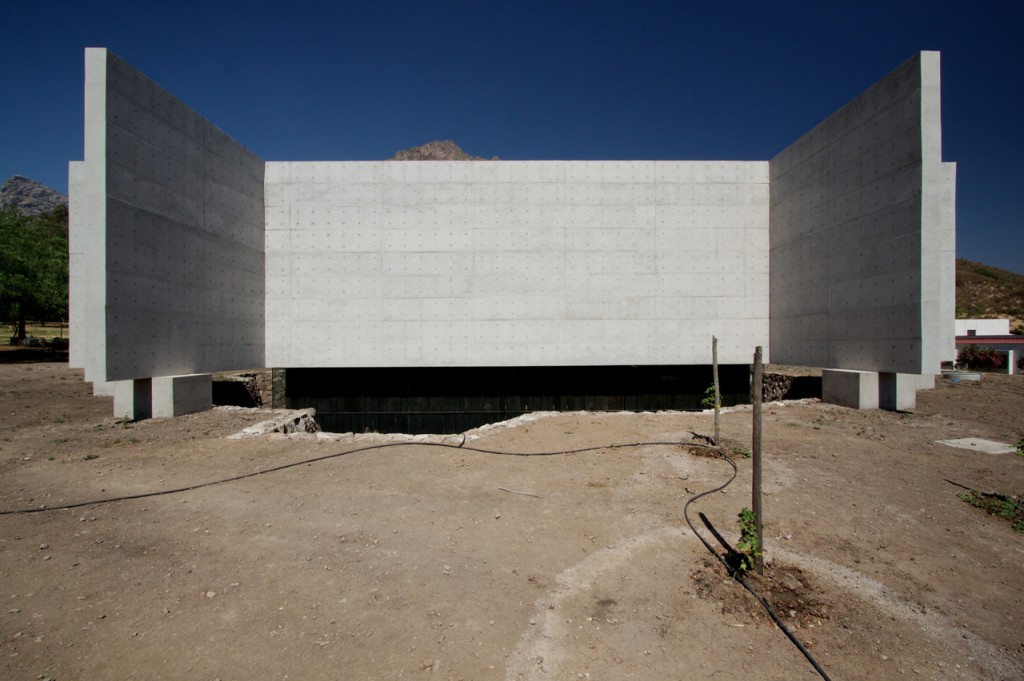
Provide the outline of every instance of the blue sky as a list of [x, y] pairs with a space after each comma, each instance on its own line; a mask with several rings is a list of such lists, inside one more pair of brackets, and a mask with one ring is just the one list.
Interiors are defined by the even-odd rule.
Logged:
[[39, 0], [7, 5], [0, 33], [0, 59], [5, 66], [0, 111], [0, 180], [19, 173], [66, 192], [68, 160], [82, 158], [83, 47], [100, 46], [111, 49], [266, 160], [362, 160], [387, 158], [398, 150], [436, 139], [453, 139], [470, 154], [507, 159], [600, 159], [767, 160], [920, 49], [942, 51], [944, 160], [958, 162], [958, 256], [1024, 273], [1024, 2], [724, 2], [476, 1], [468, 2], [140, 2], [57, 3]]

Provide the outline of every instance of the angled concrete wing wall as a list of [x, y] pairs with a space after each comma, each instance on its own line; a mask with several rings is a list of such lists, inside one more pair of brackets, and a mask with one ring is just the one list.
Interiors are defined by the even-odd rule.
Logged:
[[955, 216], [955, 177], [952, 166], [941, 162], [941, 133], [938, 53], [928, 52], [917, 55], [771, 160], [771, 342], [773, 362], [823, 367], [905, 373], [936, 373], [951, 344]]
[[267, 365], [295, 367], [463, 366], [657, 364], [708, 364], [712, 334], [719, 336], [722, 363], [749, 363], [753, 346], [768, 344], [768, 167], [766, 162], [463, 162], [269, 163], [266, 172], [267, 282]]
[[[89, 380], [118, 380], [263, 366], [264, 350], [263, 161], [113, 54], [99, 48], [86, 50], [85, 162], [72, 168], [72, 300], [83, 311], [72, 316], [89, 340], [74, 360], [84, 363]], [[75, 294], [75, 282], [88, 282], [89, 294]]]

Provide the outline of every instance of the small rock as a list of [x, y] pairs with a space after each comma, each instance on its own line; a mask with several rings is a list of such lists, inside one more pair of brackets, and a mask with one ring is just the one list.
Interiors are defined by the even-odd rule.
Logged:
[[529, 622], [531, 625], [535, 625], [536, 624], [536, 620], [535, 618], [531, 618], [530, 617]]
[[40, 551], [41, 550], [45, 550], [49, 548], [49, 544], [48, 543], [44, 543], [39, 546]]
[[211, 590], [212, 591], [206, 591], [204, 595], [208, 598], [212, 599], [213, 598], [218, 594], [216, 592]]

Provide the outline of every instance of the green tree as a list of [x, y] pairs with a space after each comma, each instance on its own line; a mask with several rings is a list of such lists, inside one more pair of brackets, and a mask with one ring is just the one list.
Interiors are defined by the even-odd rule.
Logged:
[[33, 217], [24, 216], [14, 208], [0, 210], [0, 320], [14, 328], [14, 336], [20, 341], [26, 337], [25, 326], [28, 319], [65, 321], [67, 317], [68, 279], [68, 246], [66, 230], [67, 209]]

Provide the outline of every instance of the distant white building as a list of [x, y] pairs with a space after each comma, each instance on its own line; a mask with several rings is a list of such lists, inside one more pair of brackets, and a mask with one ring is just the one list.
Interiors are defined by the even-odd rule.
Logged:
[[1016, 364], [1024, 352], [1024, 335], [1016, 335], [1010, 334], [1010, 321], [1006, 319], [956, 319], [956, 339], [955, 343], [957, 352], [970, 345], [975, 345], [982, 349], [993, 349], [1006, 356], [1008, 374], [1014, 374], [1019, 373]]
[[1010, 321], [1007, 319], [957, 319], [955, 322], [955, 334], [957, 337], [964, 336], [987, 336], [1010, 335]]

